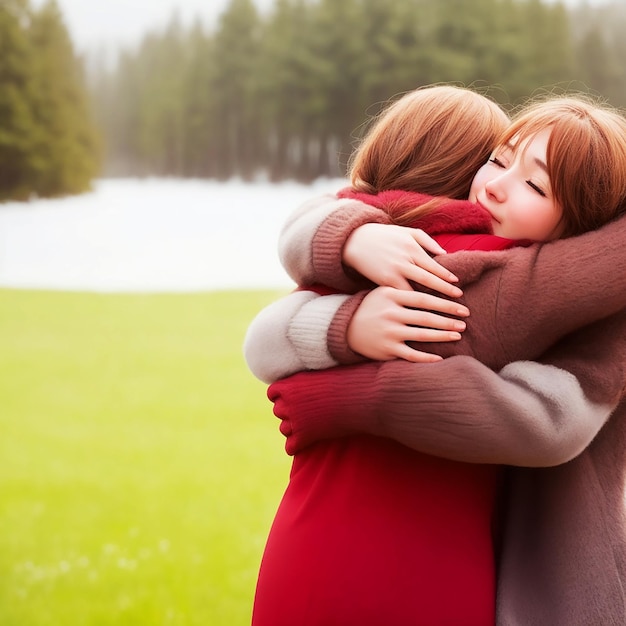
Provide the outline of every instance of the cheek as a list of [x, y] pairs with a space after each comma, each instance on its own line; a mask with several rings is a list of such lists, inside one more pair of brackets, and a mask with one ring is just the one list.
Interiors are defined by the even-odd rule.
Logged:
[[563, 210], [559, 208], [554, 210], [553, 209], [551, 221], [552, 225], [551, 238], [556, 240], [562, 236], [565, 229], [565, 225], [563, 219]]
[[554, 210], [554, 207], [546, 205], [542, 203], [537, 203], [533, 208], [531, 215], [526, 218], [529, 222], [529, 226], [533, 232], [533, 239], [540, 241], [547, 241], [556, 238], [558, 235], [556, 231], [560, 220], [560, 213]]
[[477, 195], [481, 188], [483, 188], [489, 179], [488, 170], [488, 166], [485, 165], [479, 169], [474, 178], [470, 190], [470, 199], [475, 199], [476, 195]]
[[552, 203], [542, 203], [537, 210], [542, 215], [541, 219], [547, 229], [553, 230], [557, 227], [561, 220], [562, 215], [562, 211]]

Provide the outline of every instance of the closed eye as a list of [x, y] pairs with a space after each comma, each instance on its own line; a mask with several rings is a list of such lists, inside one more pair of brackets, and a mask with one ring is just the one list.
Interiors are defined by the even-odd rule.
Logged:
[[505, 166], [497, 157], [493, 157], [488, 160], [491, 162], [495, 165], [501, 168], [504, 168]]
[[538, 186], [531, 181], [532, 180], [527, 180], [526, 182], [529, 186], [543, 197], [547, 197], [546, 193]]

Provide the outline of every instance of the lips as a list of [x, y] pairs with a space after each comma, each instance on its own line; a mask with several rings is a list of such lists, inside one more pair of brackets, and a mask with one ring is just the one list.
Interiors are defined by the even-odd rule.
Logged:
[[482, 209], [490, 215], [493, 221], [500, 223], [500, 220], [498, 220], [491, 210], [490, 210], [481, 202], [477, 199], [476, 198], [475, 203]]
[[498, 229], [501, 224], [500, 220], [495, 216], [491, 210], [487, 208], [484, 204], [477, 199], [475, 199], [475, 203], [482, 209], [490, 215], [492, 222], [492, 229], [494, 232]]

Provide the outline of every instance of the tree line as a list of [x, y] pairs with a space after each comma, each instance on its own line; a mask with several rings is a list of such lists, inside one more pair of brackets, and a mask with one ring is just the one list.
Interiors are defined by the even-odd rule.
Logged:
[[57, 5], [51, 0], [35, 12], [26, 0], [0, 0], [0, 200], [15, 199], [24, 200], [34, 196], [51, 197], [79, 193], [89, 189], [91, 181], [100, 171], [102, 149], [95, 120], [90, 112], [89, 97], [81, 63], [75, 55], [72, 44]]
[[[344, 175], [348, 157], [367, 122], [388, 99], [421, 85], [446, 82], [475, 87], [510, 109], [538, 90], [585, 91], [600, 94], [617, 107], [626, 107], [626, 42], [621, 35], [626, 26], [626, 8], [617, 0], [592, 9], [584, 2], [574, 8], [547, 0], [275, 0], [270, 12], [260, 13], [252, 0], [232, 0], [211, 29], [200, 20], [185, 26], [174, 14], [167, 27], [147, 34], [138, 46], [119, 51], [114, 64], [90, 55], [87, 72], [76, 57], [54, 0], [34, 12], [26, 0], [0, 0], [0, 198], [83, 192], [95, 175], [197, 177], [224, 180], [232, 177], [305, 180]], [[103, 136], [103, 170], [99, 170], [101, 147], [98, 136]]]
[[278, 0], [269, 14], [259, 14], [252, 0], [232, 0], [211, 32], [199, 22], [186, 28], [174, 17], [166, 29], [148, 35], [138, 49], [124, 52], [113, 70], [96, 72], [94, 96], [108, 143], [107, 162], [111, 174], [251, 179], [260, 175], [276, 181], [288, 178], [303, 180], [344, 174], [347, 159], [364, 121], [392, 96], [419, 86], [443, 81], [489, 89], [490, 95], [502, 104], [513, 105], [536, 90], [557, 85], [559, 89], [598, 92], [616, 106], [626, 106], [626, 45], [621, 34], [626, 24], [626, 12], [618, 1], [601, 8], [567, 8], [563, 3], [532, 0]]

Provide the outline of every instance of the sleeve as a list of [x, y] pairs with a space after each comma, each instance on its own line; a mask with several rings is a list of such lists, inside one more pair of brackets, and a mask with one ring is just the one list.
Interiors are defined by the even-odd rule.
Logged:
[[[625, 216], [600, 229], [577, 237], [529, 247], [496, 252], [460, 252], [437, 258], [439, 262], [460, 277], [464, 295], [462, 301], [473, 312], [461, 341], [437, 344], [413, 344], [415, 348], [436, 353], [446, 358], [456, 355], [470, 355], [497, 370], [510, 361], [536, 358], [562, 337], [579, 328], [610, 315], [623, 307], [626, 300], [626, 255], [622, 254], [626, 220]], [[341, 249], [350, 231], [368, 221], [386, 222], [389, 218], [385, 212], [353, 200], [339, 200], [332, 195], [311, 201], [302, 207], [285, 227], [283, 244], [290, 240], [294, 258], [298, 254], [309, 259], [307, 264], [301, 257], [301, 265], [307, 265], [309, 274], [291, 274], [295, 281], [317, 279], [351, 294], [358, 288], [372, 288], [349, 278], [341, 264]], [[346, 331], [356, 306], [364, 298], [362, 294], [341, 308], [328, 326], [328, 350], [338, 364], [355, 363], [359, 358], [346, 345]], [[310, 237], [302, 239], [294, 233], [308, 230]], [[319, 256], [313, 261], [314, 250], [319, 250]]]
[[583, 329], [566, 338], [546, 353], [540, 362], [517, 362], [508, 364], [498, 374], [471, 357], [458, 356], [433, 364], [415, 364], [404, 361], [372, 362], [317, 372], [301, 373], [273, 384], [267, 392], [281, 421], [281, 430], [287, 437], [286, 451], [292, 454], [321, 439], [363, 433], [391, 438], [422, 452], [459, 461], [542, 467], [560, 464], [572, 459], [588, 446], [623, 397], [626, 374], [626, 318], [623, 313]]
[[623, 251], [626, 232], [626, 215], [599, 230], [576, 237], [541, 245], [498, 252], [478, 253], [462, 252], [439, 258], [440, 262], [459, 276], [464, 293], [463, 302], [472, 312], [462, 339], [454, 345], [438, 344], [439, 355], [446, 357], [456, 354], [470, 355], [497, 370], [511, 361], [536, 358], [562, 337], [578, 329], [623, 310], [626, 304], [626, 256]]
[[[460, 301], [472, 311], [461, 341], [445, 343], [411, 343], [412, 347], [448, 358], [457, 355], [472, 356], [493, 369], [499, 369], [511, 361], [535, 359], [564, 336], [580, 328], [614, 314], [626, 306], [626, 256], [623, 249], [626, 232], [626, 215], [601, 229], [583, 235], [546, 244], [495, 252], [461, 252], [439, 257], [438, 261], [459, 276], [464, 295]], [[341, 308], [331, 322], [327, 339], [329, 351], [339, 363], [350, 363], [350, 351], [347, 346], [346, 331], [359, 300], [352, 300]]]
[[280, 260], [290, 277], [299, 285], [323, 284], [345, 293], [353, 293], [364, 288], [371, 288], [374, 284], [342, 264], [342, 248], [350, 234], [361, 225], [374, 222], [387, 224], [391, 223], [391, 219], [386, 212], [354, 199], [338, 198], [333, 195], [326, 195], [308, 200], [292, 214], [281, 230], [278, 243]]
[[[471, 356], [496, 371], [512, 361], [536, 359], [565, 335], [619, 311], [626, 305], [626, 256], [623, 252], [623, 241], [626, 230], [626, 216], [604, 228], [584, 235], [547, 244], [496, 252], [460, 252], [439, 259], [460, 277], [464, 293], [462, 300], [472, 312], [460, 342], [412, 344], [415, 348], [438, 354], [443, 357]], [[265, 327], [274, 330], [274, 335], [263, 330], [268, 339], [256, 353], [260, 360], [274, 361], [283, 349], [287, 356], [297, 354], [298, 359], [284, 358], [285, 369], [271, 369], [269, 374], [260, 371], [249, 361], [252, 370], [264, 380], [269, 381], [305, 369], [319, 369], [335, 365], [361, 362], [363, 358], [349, 349], [346, 339], [346, 332], [353, 314], [367, 292], [363, 291], [349, 297], [321, 296], [316, 304], [303, 309], [292, 327], [281, 326], [279, 307], [264, 314]], [[270, 317], [273, 311], [277, 316], [273, 322]], [[275, 337], [282, 332], [283, 341]], [[294, 331], [302, 328], [302, 335]]]
[[326, 339], [329, 325], [336, 312], [349, 297], [341, 294], [320, 296], [316, 292], [303, 290], [293, 292], [266, 307], [254, 318], [247, 331], [243, 344], [244, 356], [249, 368], [255, 376], [264, 382], [269, 383], [302, 370], [331, 368], [339, 363], [328, 351]]

